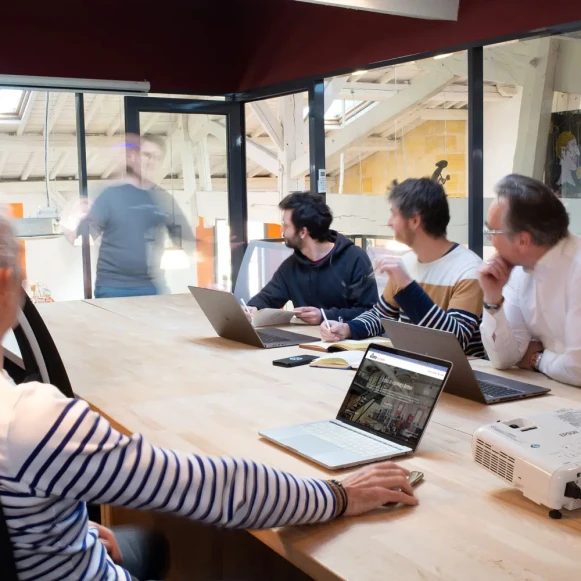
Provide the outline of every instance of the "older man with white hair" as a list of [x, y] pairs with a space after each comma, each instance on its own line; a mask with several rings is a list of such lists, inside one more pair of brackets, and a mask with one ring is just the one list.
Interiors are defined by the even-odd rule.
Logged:
[[[123, 436], [83, 401], [65, 398], [55, 387], [33, 383], [16, 386], [5, 373], [0, 378], [0, 498], [15, 559], [18, 578], [24, 580], [82, 579], [87, 581], [161, 578], [163, 561], [147, 543], [148, 539], [136, 532], [116, 537], [114, 532], [88, 521], [86, 503], [106, 504], [175, 513], [211, 525], [252, 529], [325, 522], [343, 515], [363, 514], [388, 502], [417, 504], [405, 470], [392, 463], [379, 464], [357, 471], [341, 482], [294, 476], [251, 461], [198, 455], [156, 447], [137, 435]], [[0, 217], [0, 338], [16, 323], [23, 295], [18, 259], [18, 247], [8, 218], [3, 213]]]

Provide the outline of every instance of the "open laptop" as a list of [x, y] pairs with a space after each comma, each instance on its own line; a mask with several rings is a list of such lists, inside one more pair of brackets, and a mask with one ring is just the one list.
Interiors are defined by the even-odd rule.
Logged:
[[401, 349], [407, 349], [434, 357], [447, 359], [453, 363], [453, 370], [449, 380], [446, 385], [446, 392], [485, 404], [491, 404], [547, 394], [550, 389], [533, 385], [516, 380], [484, 372], [473, 370], [459, 342], [453, 333], [422, 327], [416, 325], [388, 320], [384, 320], [383, 325], [389, 338], [394, 346]]
[[272, 348], [292, 346], [304, 343], [320, 341], [319, 338], [287, 331], [275, 328], [267, 328], [269, 330], [255, 329], [246, 316], [234, 295], [230, 293], [211, 289], [189, 286], [189, 289], [218, 335], [223, 338], [262, 348]]
[[419, 444], [453, 365], [448, 362], [371, 343], [368, 348], [338, 413], [336, 419], [281, 428], [259, 431], [262, 437], [330, 469], [339, 469], [383, 460], [413, 453]]

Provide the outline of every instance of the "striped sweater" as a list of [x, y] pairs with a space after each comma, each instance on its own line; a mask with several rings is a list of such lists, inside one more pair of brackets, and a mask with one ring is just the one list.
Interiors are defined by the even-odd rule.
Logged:
[[126, 571], [112, 562], [98, 537], [97, 530], [89, 525], [85, 503], [105, 504], [174, 513], [208, 524], [249, 529], [322, 522], [332, 519], [336, 513], [336, 498], [331, 486], [323, 480], [299, 478], [250, 461], [188, 454], [153, 446], [138, 435], [127, 437], [114, 430], [108, 422], [82, 401], [64, 398], [55, 387], [33, 383], [15, 387], [4, 377], [0, 377], [0, 496], [15, 554], [19, 579], [48, 581], [79, 579], [86, 581], [131, 579]]
[[456, 245], [442, 257], [430, 263], [420, 263], [415, 253], [409, 252], [402, 257], [405, 267], [413, 282], [403, 289], [399, 289], [393, 281], [389, 280], [378, 303], [370, 310], [348, 323], [353, 339], [359, 339], [381, 335], [385, 332], [381, 320], [386, 318], [455, 333], [467, 356], [486, 357], [482, 343], [479, 328], [482, 315], [483, 299], [477, 276], [482, 261], [476, 254], [460, 245]]

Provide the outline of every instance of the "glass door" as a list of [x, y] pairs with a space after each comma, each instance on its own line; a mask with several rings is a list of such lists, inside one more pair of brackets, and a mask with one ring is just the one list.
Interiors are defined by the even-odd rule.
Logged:
[[215, 288], [232, 291], [247, 241], [246, 216], [246, 184], [243, 107], [237, 103], [149, 97], [125, 97], [125, 120], [128, 152], [138, 135], [141, 146], [141, 174], [151, 184], [152, 198], [166, 217], [166, 223], [151, 232], [149, 260], [156, 284], [162, 293], [185, 293], [189, 285]]

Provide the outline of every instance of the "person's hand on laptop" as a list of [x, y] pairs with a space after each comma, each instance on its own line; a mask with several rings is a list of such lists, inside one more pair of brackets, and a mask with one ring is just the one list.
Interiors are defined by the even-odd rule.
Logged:
[[311, 307], [298, 307], [294, 309], [295, 316], [300, 320], [309, 325], [319, 325], [323, 319], [321, 311], [319, 308]]
[[329, 327], [328, 329], [327, 324], [325, 321], [320, 326], [321, 335], [322, 341], [331, 342], [339, 341], [350, 338], [351, 335], [351, 331], [348, 324], [335, 321], [328, 321]]
[[385, 462], [372, 465], [361, 469], [344, 479], [341, 483], [347, 495], [348, 504], [344, 516], [357, 516], [373, 510], [388, 503], [400, 503], [412, 506], [419, 504], [412, 487], [408, 480], [409, 471], [392, 462]]

